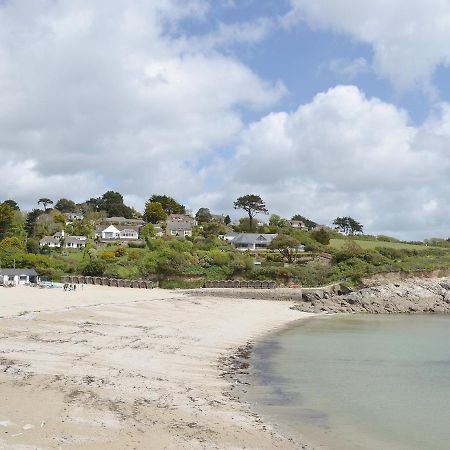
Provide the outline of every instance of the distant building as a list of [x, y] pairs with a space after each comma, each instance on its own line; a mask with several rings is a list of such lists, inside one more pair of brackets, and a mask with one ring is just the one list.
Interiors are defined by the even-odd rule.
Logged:
[[97, 238], [104, 240], [139, 240], [139, 229], [142, 228], [138, 226], [124, 225], [114, 225], [105, 225], [97, 227], [95, 233]]
[[299, 229], [307, 229], [307, 227], [303, 221], [291, 220], [290, 219], [289, 224], [292, 228]]
[[231, 245], [235, 248], [239, 250], [250, 250], [255, 251], [265, 249], [267, 249], [271, 243], [279, 234], [269, 234], [247, 233], [240, 233], [231, 240]]
[[178, 223], [185, 222], [189, 222], [193, 226], [197, 225], [197, 222], [194, 217], [191, 216], [186, 214], [170, 214], [167, 219], [167, 223], [172, 222], [180, 222]]
[[20, 285], [26, 285], [31, 283], [35, 283], [39, 282], [39, 277], [37, 273], [34, 269], [0, 269], [0, 284], [7, 285], [7, 284]]
[[190, 221], [167, 221], [167, 226], [166, 231], [167, 235], [173, 236], [184, 237], [188, 237], [192, 236], [192, 231], [193, 223]]
[[41, 239], [39, 243], [40, 247], [59, 248], [61, 247], [66, 248], [74, 248], [78, 249], [86, 246], [87, 238], [86, 236], [66, 236], [64, 230], [56, 233], [52, 236], [45, 236]]
[[164, 229], [160, 226], [154, 226], [155, 232], [157, 237], [162, 237], [164, 234]]
[[82, 213], [74, 212], [70, 212], [68, 213], [64, 213], [64, 215], [66, 218], [66, 222], [69, 223], [76, 221], [82, 221], [84, 217]]

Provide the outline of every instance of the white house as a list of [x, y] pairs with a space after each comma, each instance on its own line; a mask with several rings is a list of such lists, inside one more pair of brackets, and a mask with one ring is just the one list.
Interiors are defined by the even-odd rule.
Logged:
[[171, 236], [188, 237], [192, 236], [192, 222], [188, 221], [168, 221], [166, 230], [167, 234]]
[[35, 283], [39, 282], [39, 277], [37, 273], [34, 269], [0, 269], [0, 284], [7, 285], [7, 284], [20, 285], [26, 285], [31, 283]]
[[41, 239], [39, 243], [40, 247], [46, 246], [52, 248], [58, 248], [62, 247], [67, 248], [82, 248], [86, 246], [87, 238], [86, 236], [65, 236], [65, 231], [61, 231], [56, 233], [52, 236], [45, 236]]
[[139, 240], [139, 227], [133, 226], [129, 226], [113, 225], [112, 224], [99, 227], [96, 230], [96, 237], [97, 237], [103, 240], [117, 240], [121, 239], [126, 240]]
[[239, 234], [231, 240], [231, 245], [235, 248], [239, 250], [250, 250], [254, 251], [258, 250], [267, 249], [271, 243], [279, 234], [269, 234], [247, 233]]

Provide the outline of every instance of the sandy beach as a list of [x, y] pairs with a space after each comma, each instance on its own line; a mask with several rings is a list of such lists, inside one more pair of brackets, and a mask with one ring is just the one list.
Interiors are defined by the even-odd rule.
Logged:
[[20, 287], [0, 290], [0, 447], [6, 449], [91, 449], [268, 448], [299, 448], [300, 444], [281, 437], [235, 397], [230, 380], [223, 376], [224, 368], [221, 361], [230, 356], [241, 346], [307, 315], [290, 309], [291, 302], [187, 296], [181, 291], [149, 290], [87, 286], [74, 292], [65, 292], [61, 289], [43, 289]]

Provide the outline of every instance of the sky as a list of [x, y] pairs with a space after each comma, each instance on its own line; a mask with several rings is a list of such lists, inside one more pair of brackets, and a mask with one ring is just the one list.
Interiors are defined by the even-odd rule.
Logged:
[[289, 218], [298, 213], [326, 225], [339, 216], [351, 216], [363, 224], [366, 233], [387, 234], [406, 239], [449, 236], [450, 198], [450, 0], [155, 0], [0, 0], [0, 201], [12, 198], [24, 209], [34, 208], [39, 197], [70, 198], [80, 202], [110, 190], [122, 192], [127, 203], [142, 211], [146, 200], [154, 193], [171, 195], [195, 211], [201, 206], [236, 217], [241, 214], [233, 209], [233, 201], [239, 196], [255, 192], [264, 199], [270, 212]]

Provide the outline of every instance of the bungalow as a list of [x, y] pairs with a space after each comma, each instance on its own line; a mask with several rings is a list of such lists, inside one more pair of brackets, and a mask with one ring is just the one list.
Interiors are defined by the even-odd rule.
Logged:
[[141, 228], [137, 226], [125, 225], [111, 225], [113, 224], [97, 227], [96, 232], [96, 237], [105, 240], [117, 240], [121, 239], [126, 240], [139, 240], [139, 228]]
[[60, 237], [52, 236], [44, 236], [39, 242], [40, 247], [42, 247], [46, 246], [52, 248], [57, 248], [61, 247], [61, 241]]
[[231, 245], [235, 248], [239, 250], [249, 250], [256, 251], [258, 250], [267, 249], [274, 238], [276, 238], [279, 234], [269, 234], [247, 233], [241, 233], [235, 237], [231, 241]]
[[11, 284], [16, 285], [26, 285], [31, 283], [35, 283], [39, 282], [39, 277], [37, 273], [34, 269], [0, 269], [0, 284], [5, 285]]
[[87, 238], [84, 236], [69, 236], [65, 239], [64, 243], [64, 247], [67, 248], [73, 248], [77, 249], [86, 247]]
[[188, 237], [192, 236], [192, 222], [188, 221], [168, 221], [167, 223], [166, 234], [170, 236]]
[[52, 248], [58, 248], [62, 247], [67, 248], [82, 248], [86, 246], [87, 238], [86, 236], [65, 236], [65, 231], [61, 231], [56, 233], [52, 236], [45, 236], [41, 239], [39, 243], [40, 247], [46, 246]]

